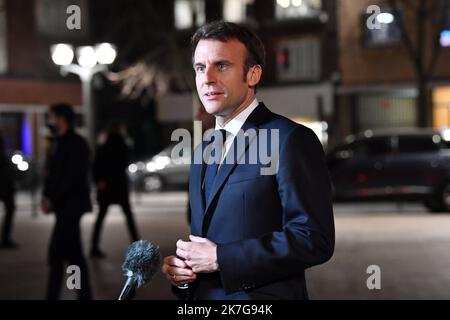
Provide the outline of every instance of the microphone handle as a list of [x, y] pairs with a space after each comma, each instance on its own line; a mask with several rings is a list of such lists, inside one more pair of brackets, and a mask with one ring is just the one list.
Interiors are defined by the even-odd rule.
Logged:
[[131, 300], [134, 298], [136, 291], [135, 289], [136, 285], [136, 281], [134, 277], [130, 276], [128, 276], [126, 282], [118, 299], [119, 300]]

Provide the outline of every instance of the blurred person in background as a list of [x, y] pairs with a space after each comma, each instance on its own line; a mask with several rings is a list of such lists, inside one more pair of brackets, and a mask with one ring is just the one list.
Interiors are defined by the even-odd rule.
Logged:
[[5, 213], [3, 221], [2, 228], [0, 248], [11, 249], [19, 247], [16, 243], [11, 240], [12, 225], [14, 213], [15, 213], [14, 185], [11, 168], [11, 164], [7, 156], [5, 151], [5, 147], [3, 137], [0, 131], [0, 199], [4, 204], [4, 209]]
[[110, 126], [107, 133], [106, 140], [103, 144], [99, 146], [96, 152], [93, 169], [93, 174], [97, 189], [97, 198], [99, 205], [99, 213], [95, 225], [92, 238], [91, 256], [95, 258], [104, 258], [105, 254], [99, 247], [100, 236], [103, 223], [110, 205], [117, 204], [121, 206], [122, 210], [125, 215], [129, 232], [133, 242], [139, 239], [138, 233], [129, 200], [129, 188], [128, 177], [126, 172], [129, 162], [129, 149], [126, 140], [126, 127], [123, 123], [117, 122], [113, 122]]
[[47, 291], [47, 300], [57, 300], [60, 294], [65, 264], [79, 266], [81, 274], [81, 287], [78, 291], [78, 299], [83, 300], [91, 300], [91, 292], [87, 264], [83, 251], [81, 239], [80, 221], [83, 214], [92, 210], [89, 183], [89, 148], [87, 142], [74, 131], [75, 114], [71, 105], [62, 103], [50, 106], [47, 125], [54, 135], [46, 161], [44, 176], [44, 186], [41, 207], [44, 213], [55, 213], [56, 222], [52, 233], [49, 247], [48, 260], [50, 268]]

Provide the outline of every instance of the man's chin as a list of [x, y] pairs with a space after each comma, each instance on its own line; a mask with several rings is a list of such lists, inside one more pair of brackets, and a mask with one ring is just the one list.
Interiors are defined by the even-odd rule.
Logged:
[[222, 115], [223, 111], [220, 105], [218, 105], [204, 104], [205, 109], [207, 113], [211, 115], [218, 116]]

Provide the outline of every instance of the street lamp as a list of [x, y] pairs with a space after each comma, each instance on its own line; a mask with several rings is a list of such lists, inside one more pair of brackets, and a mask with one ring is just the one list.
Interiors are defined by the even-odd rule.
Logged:
[[392, 23], [394, 20], [395, 19], [393, 14], [388, 12], [386, 12], [378, 14], [376, 18], [379, 23], [388, 24]]
[[[95, 147], [95, 113], [91, 105], [91, 83], [93, 75], [99, 72], [103, 72], [107, 71], [107, 65], [113, 63], [117, 54], [115, 47], [109, 43], [101, 43], [94, 46], [84, 46], [78, 47], [74, 50], [73, 45], [60, 43], [50, 46], [51, 56], [54, 63], [60, 66], [60, 73], [64, 76], [70, 73], [78, 75], [82, 84], [82, 101], [84, 120], [85, 126], [87, 130], [88, 139], [91, 147]], [[72, 62], [76, 51], [76, 55], [78, 64]]]

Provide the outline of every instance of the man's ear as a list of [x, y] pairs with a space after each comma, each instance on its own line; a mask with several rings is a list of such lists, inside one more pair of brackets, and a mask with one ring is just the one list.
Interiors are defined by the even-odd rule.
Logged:
[[247, 82], [249, 86], [249, 87], [253, 87], [257, 85], [260, 81], [262, 74], [262, 69], [260, 65], [255, 65], [251, 67], [250, 68], [247, 74]]

